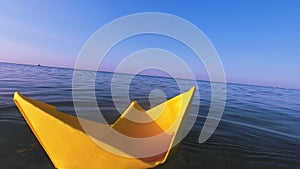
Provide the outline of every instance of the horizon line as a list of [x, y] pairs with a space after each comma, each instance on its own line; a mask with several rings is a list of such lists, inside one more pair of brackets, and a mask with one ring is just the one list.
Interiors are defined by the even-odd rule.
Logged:
[[[53, 68], [57, 68], [74, 70], [89, 71], [99, 72], [108, 73], [114, 73], [130, 75], [134, 75], [135, 74], [119, 72], [114, 72], [103, 70], [99, 70], [95, 71], [95, 70], [82, 69], [78, 69], [67, 67], [53, 66], [37, 64], [23, 63], [16, 63], [12, 62], [0, 61], [0, 63], [4, 63], [21, 65], [30, 66], [37, 66]], [[260, 87], [277, 88], [281, 89], [290, 90], [300, 90], [300, 88], [292, 88], [276, 86], [262, 85], [253, 84], [234, 82], [230, 82], [226, 80], [225, 84], [242, 85]], [[165, 78], [172, 78], [174, 77], [166, 76], [157, 75], [141, 74], [136, 74], [139, 76], [160, 77]], [[195, 79], [196, 81], [201, 81], [213, 83], [224, 83], [222, 82], [213, 81], [202, 79]], [[194, 80], [194, 79], [182, 78], [175, 78], [173, 79], [188, 80]]]

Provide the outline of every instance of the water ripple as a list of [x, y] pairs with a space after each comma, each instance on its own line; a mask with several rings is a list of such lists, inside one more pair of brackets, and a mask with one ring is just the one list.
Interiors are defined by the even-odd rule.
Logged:
[[[215, 132], [209, 140], [202, 144], [198, 144], [198, 138], [210, 107], [210, 82], [199, 81], [198, 86], [200, 94], [200, 100], [194, 100], [192, 107], [199, 107], [199, 112], [191, 112], [190, 116], [197, 117], [195, 124], [187, 124], [193, 128], [164, 165], [156, 167], [162, 169], [188, 169], [197, 168], [207, 169], [211, 168], [248, 169], [281, 169], [300, 168], [300, 91], [266, 87], [232, 84], [228, 84], [226, 106], [221, 122]], [[19, 91], [28, 96], [48, 103], [57, 106], [58, 110], [75, 115], [72, 97], [72, 80], [73, 70], [58, 68], [0, 63], [0, 164], [1, 168], [34, 168], [53, 169], [54, 167], [27, 125], [24, 119], [12, 101], [14, 91]], [[135, 76], [130, 84], [130, 99], [138, 101], [146, 109], [151, 107], [148, 97], [152, 89], [161, 89], [169, 99], [181, 92], [174, 79], [168, 78], [141, 76]], [[110, 86], [112, 74], [98, 71], [95, 84], [84, 84], [87, 89], [95, 85], [95, 91], [99, 107], [108, 122], [113, 123], [119, 116], [111, 97]], [[92, 120], [95, 115], [88, 112], [96, 112], [90, 106], [89, 97], [86, 90], [82, 90], [83, 96], [81, 100], [82, 109], [87, 113], [79, 115]], [[117, 87], [121, 91], [128, 75], [122, 75]], [[83, 82], [92, 75], [90, 71], [81, 71]], [[120, 95], [115, 100], [126, 107], [126, 98]], [[190, 82], [187, 79], [185, 83], [188, 88]]]

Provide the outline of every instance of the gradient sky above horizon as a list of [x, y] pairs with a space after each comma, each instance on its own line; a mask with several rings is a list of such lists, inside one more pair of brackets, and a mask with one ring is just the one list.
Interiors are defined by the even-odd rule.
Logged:
[[[188, 20], [202, 30], [214, 45], [222, 61], [228, 82], [291, 88], [300, 89], [300, 7], [300, 1], [292, 0], [286, 1], [272, 0], [256, 1], [177, 1], [167, 0], [162, 2], [158, 0], [146, 1], [137, 0], [131, 1], [124, 1], [108, 0], [99, 2], [73, 1], [15, 1], [5, 0], [0, 2], [0, 62], [7, 62], [27, 64], [38, 64], [57, 67], [64, 67], [73, 68], [79, 53], [81, 49], [90, 36], [103, 26], [113, 20], [126, 15], [141, 12], [160, 12], [172, 14]], [[184, 55], [185, 49], [181, 48], [178, 44], [167, 39], [160, 40], [156, 37], [149, 36], [144, 38], [139, 37], [131, 39], [132, 41], [117, 47], [101, 68], [107, 71], [113, 71], [116, 65], [116, 60], [121, 59], [120, 55], [125, 56], [138, 49], [150, 47], [159, 47], [170, 50], [175, 49], [181, 57], [197, 69], [200, 63], [194, 63], [189, 57]], [[205, 79], [205, 73], [199, 73], [196, 78]], [[205, 71], [200, 67], [199, 72]]]

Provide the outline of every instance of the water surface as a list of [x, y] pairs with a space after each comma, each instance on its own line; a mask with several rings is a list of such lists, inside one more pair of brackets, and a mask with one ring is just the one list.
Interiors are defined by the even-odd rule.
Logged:
[[[227, 85], [227, 98], [225, 110], [221, 121], [215, 132], [209, 140], [202, 144], [198, 144], [198, 138], [210, 106], [210, 82], [198, 81], [198, 87], [200, 95], [200, 100], [194, 100], [192, 107], [199, 107], [199, 111], [190, 113], [197, 119], [192, 129], [174, 153], [168, 159], [166, 163], [156, 168], [163, 169], [228, 169], [296, 169], [300, 167], [300, 91], [296, 90], [266, 87], [231, 84]], [[48, 103], [57, 106], [59, 110], [71, 114], [75, 115], [72, 98], [72, 80], [73, 70], [60, 68], [0, 63], [0, 164], [0, 168], [11, 169], [54, 169], [52, 163], [34, 136], [12, 100], [14, 91], [19, 91], [25, 95]], [[151, 91], [155, 89], [160, 89], [165, 93], [166, 97], [170, 98], [180, 93], [179, 87], [174, 79], [170, 78], [143, 76], [135, 76], [129, 86], [130, 100], [136, 100], [146, 109], [151, 107], [151, 103], [148, 98]], [[96, 80], [96, 94], [99, 107], [108, 122], [112, 123], [118, 118], [119, 114], [115, 107], [110, 93], [111, 73], [98, 72]], [[125, 97], [121, 95], [116, 100], [121, 103], [126, 103]], [[121, 91], [125, 84], [121, 78], [118, 85]], [[89, 72], [82, 71], [83, 77], [88, 78]], [[186, 81], [186, 90], [191, 82]], [[89, 112], [88, 102], [85, 108]], [[125, 75], [121, 77], [125, 79], [129, 77]]]

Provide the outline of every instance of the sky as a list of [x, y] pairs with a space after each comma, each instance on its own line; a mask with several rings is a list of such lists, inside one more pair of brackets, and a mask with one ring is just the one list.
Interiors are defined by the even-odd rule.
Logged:
[[[264, 85], [268, 86], [300, 89], [300, 1], [267, 0], [237, 1], [230, 0], [226, 1], [206, 1], [196, 0], [192, 1], [160, 0], [135, 0], [127, 1], [123, 0], [91, 1], [64, 1], [2, 0], [0, 4], [0, 62], [6, 62], [28, 64], [39, 64], [49, 66], [73, 68], [80, 51], [86, 42], [95, 32], [106, 24], [120, 17], [141, 12], [161, 12], [171, 14], [185, 19], [195, 25], [207, 36], [214, 46], [223, 64], [226, 76], [227, 82], [255, 85]], [[195, 62], [192, 57], [193, 53], [183, 45], [169, 38], [149, 35], [130, 38], [115, 47], [107, 56], [100, 66], [100, 70], [113, 71], [124, 58], [134, 51], [146, 48], [160, 48], [174, 52], [187, 62], [195, 74], [196, 78], [207, 80], [207, 75], [201, 63]], [[177, 76], [184, 77], [184, 73]]]

